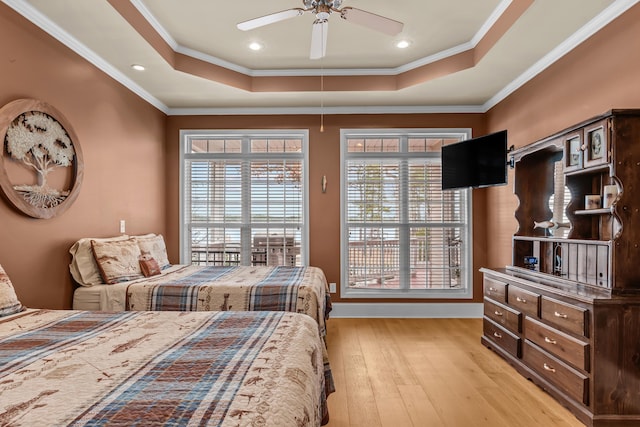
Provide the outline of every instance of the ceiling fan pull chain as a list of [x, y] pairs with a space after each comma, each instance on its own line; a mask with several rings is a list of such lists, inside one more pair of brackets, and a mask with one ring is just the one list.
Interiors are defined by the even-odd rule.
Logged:
[[320, 96], [321, 105], [320, 130], [321, 133], [324, 132], [324, 73], [323, 60], [324, 59], [320, 58], [321, 72], [320, 87], [321, 91]]

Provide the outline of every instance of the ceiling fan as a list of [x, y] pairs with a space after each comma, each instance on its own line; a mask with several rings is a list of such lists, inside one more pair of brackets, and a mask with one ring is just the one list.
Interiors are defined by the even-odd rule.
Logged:
[[246, 31], [302, 15], [308, 12], [315, 14], [316, 18], [313, 24], [310, 54], [310, 59], [318, 59], [325, 56], [328, 30], [328, 19], [332, 12], [339, 13], [341, 18], [347, 21], [358, 24], [389, 35], [397, 35], [402, 31], [403, 23], [376, 14], [352, 7], [345, 7], [340, 9], [343, 0], [302, 0], [304, 8], [294, 8], [245, 21], [237, 24], [238, 29]]

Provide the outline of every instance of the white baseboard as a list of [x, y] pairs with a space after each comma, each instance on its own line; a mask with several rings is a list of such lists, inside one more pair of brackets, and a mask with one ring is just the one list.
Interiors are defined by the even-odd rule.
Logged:
[[483, 315], [483, 303], [336, 303], [331, 304], [333, 308], [330, 314], [330, 318], [481, 318]]

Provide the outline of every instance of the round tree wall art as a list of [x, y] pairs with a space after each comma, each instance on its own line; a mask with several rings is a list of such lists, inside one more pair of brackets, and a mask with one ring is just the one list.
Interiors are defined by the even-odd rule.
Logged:
[[0, 109], [0, 135], [4, 139], [0, 160], [0, 185], [6, 197], [17, 209], [31, 217], [45, 219], [52, 218], [66, 210], [78, 196], [83, 173], [82, 154], [72, 127], [61, 113], [51, 105], [41, 101], [30, 99], [20, 99], [9, 103]]

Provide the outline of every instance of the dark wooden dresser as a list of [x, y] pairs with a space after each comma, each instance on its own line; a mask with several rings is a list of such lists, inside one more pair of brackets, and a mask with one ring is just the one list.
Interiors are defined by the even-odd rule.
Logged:
[[588, 426], [605, 427], [640, 426], [640, 110], [613, 110], [512, 152], [515, 169], [514, 191], [520, 203], [515, 213], [519, 228], [513, 238], [512, 265], [498, 269], [483, 268], [484, 286], [484, 323], [482, 343], [500, 355], [518, 371], [552, 395]]

